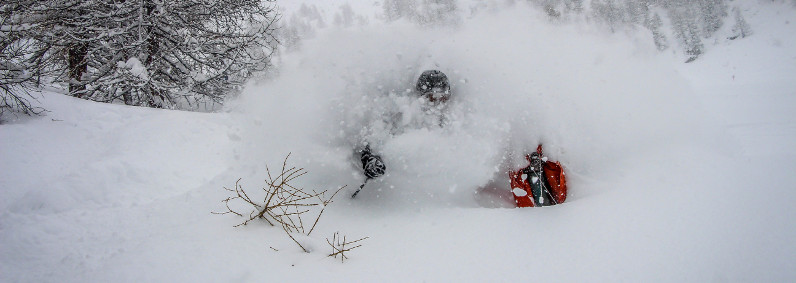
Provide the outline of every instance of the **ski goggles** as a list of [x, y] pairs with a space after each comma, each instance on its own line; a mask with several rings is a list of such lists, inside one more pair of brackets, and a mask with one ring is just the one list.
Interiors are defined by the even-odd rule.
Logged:
[[427, 91], [423, 92], [423, 96], [430, 101], [435, 103], [444, 102], [445, 102], [450, 99], [451, 95], [450, 91], [440, 87], [434, 87]]

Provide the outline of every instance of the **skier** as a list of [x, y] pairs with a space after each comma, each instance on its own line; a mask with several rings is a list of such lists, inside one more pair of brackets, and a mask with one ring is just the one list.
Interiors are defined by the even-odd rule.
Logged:
[[[523, 207], [548, 206], [563, 203], [567, 196], [567, 191], [565, 175], [561, 163], [550, 161], [543, 154], [542, 145], [538, 145], [536, 152], [526, 155], [529, 165], [516, 171], [509, 172], [509, 179], [517, 207]], [[418, 79], [414, 91], [415, 95], [423, 98], [424, 113], [428, 116], [437, 116], [437, 122], [439, 126], [444, 125], [444, 110], [452, 95], [447, 75], [437, 70], [427, 70], [422, 73]], [[359, 156], [365, 180], [358, 190], [352, 195], [352, 199], [362, 190], [369, 180], [385, 175], [386, 167], [381, 156], [373, 152], [369, 142], [363, 142], [359, 149], [355, 151]], [[401, 127], [397, 125], [397, 120], [401, 120], [400, 112], [398, 116], [392, 116], [389, 122], [390, 132], [394, 134], [401, 131]]]
[[[441, 112], [445, 107], [447, 102], [452, 96], [448, 79], [444, 73], [438, 70], [425, 70], [419, 77], [414, 89], [414, 94], [424, 99], [424, 105], [428, 113], [437, 114], [439, 118], [437, 122], [440, 126], [444, 124]], [[352, 198], [356, 196], [369, 180], [382, 176], [386, 171], [386, 167], [380, 155], [373, 152], [368, 142], [363, 142], [363, 146], [355, 151], [359, 153], [363, 171], [366, 180], [352, 196]], [[392, 121], [391, 125], [395, 128], [395, 121]], [[398, 131], [399, 129], [391, 129], [391, 131]], [[394, 117], [393, 120], [398, 120]]]

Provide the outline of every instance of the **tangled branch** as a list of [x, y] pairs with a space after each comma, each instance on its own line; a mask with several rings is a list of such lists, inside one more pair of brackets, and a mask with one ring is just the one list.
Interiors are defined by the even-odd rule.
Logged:
[[345, 253], [350, 251], [356, 248], [361, 247], [361, 244], [352, 247], [351, 245], [369, 238], [370, 237], [366, 237], [362, 238], [352, 241], [347, 241], [345, 234], [340, 238], [339, 232], [335, 232], [331, 241], [327, 237], [326, 242], [333, 248], [332, 253], [327, 256], [329, 257], [333, 257], [336, 259], [339, 255], [342, 263], [348, 258]]
[[[266, 182], [267, 187], [262, 189], [265, 194], [261, 201], [251, 197], [240, 184], [240, 178], [236, 181], [234, 189], [224, 188], [224, 189], [235, 194], [222, 201], [226, 207], [227, 211], [221, 212], [212, 212], [216, 214], [232, 214], [243, 217], [247, 217], [247, 219], [234, 227], [244, 226], [256, 219], [265, 220], [269, 225], [281, 227], [290, 239], [294, 242], [305, 252], [309, 252], [292, 234], [297, 233], [309, 236], [314, 230], [327, 205], [331, 203], [336, 194], [347, 186], [342, 186], [327, 197], [328, 190], [318, 191], [312, 190], [311, 192], [290, 183], [307, 173], [303, 168], [288, 167], [287, 162], [290, 157], [289, 153], [282, 165], [281, 172], [274, 176], [268, 167], [266, 167], [268, 178]], [[311, 211], [311, 207], [321, 207], [308, 230], [303, 217]], [[255, 209], [247, 213], [242, 212], [231, 207], [229, 202], [241, 202], [250, 205]]]

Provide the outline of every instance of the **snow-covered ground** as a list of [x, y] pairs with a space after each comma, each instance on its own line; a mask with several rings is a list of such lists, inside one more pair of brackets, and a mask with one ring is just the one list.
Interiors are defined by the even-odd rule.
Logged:
[[[453, 26], [429, 27], [401, 21], [387, 24], [373, 16], [365, 25], [327, 25], [280, 58], [279, 77], [250, 87], [222, 113], [192, 113], [93, 103], [46, 91], [39, 100], [49, 111], [46, 116], [14, 120], [0, 126], [0, 282], [315, 282], [654, 281], [783, 282], [796, 280], [796, 116], [796, 10], [789, 4], [747, 5], [748, 20], [756, 33], [748, 38], [713, 43], [699, 60], [685, 65], [677, 54], [657, 52], [651, 40], [640, 31], [607, 32], [588, 23], [552, 23], [536, 10], [518, 4], [509, 8], [486, 8]], [[243, 219], [229, 215], [215, 215], [237, 178], [251, 191], [264, 186], [265, 167], [277, 168], [289, 152], [291, 164], [308, 169], [298, 184], [308, 188], [329, 189], [349, 185], [326, 210], [313, 236], [298, 238], [313, 252], [305, 254], [279, 229], [260, 222], [233, 229]], [[374, 126], [375, 111], [402, 111], [408, 120], [423, 118], [417, 101], [404, 92], [423, 69], [438, 68], [450, 76], [455, 94], [448, 109], [451, 122], [444, 127], [410, 127], [394, 137], [375, 132], [389, 174], [369, 184], [355, 200], [347, 198], [363, 180], [351, 161], [353, 141], [363, 127]], [[541, 141], [550, 157], [565, 164], [571, 191], [567, 202], [551, 208], [512, 209], [504, 170], [519, 166], [522, 152], [533, 149]], [[325, 256], [331, 251], [324, 240], [337, 231], [351, 238], [368, 237], [344, 264]], [[368, 16], [379, 9], [361, 4], [348, 6]]]

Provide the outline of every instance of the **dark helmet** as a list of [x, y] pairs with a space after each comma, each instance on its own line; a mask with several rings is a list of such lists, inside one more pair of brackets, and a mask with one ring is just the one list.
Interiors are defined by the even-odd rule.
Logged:
[[418, 79], [415, 90], [420, 94], [427, 97], [431, 102], [441, 101], [445, 101], [451, 97], [450, 86], [447, 76], [439, 70], [427, 70], [422, 73]]

